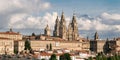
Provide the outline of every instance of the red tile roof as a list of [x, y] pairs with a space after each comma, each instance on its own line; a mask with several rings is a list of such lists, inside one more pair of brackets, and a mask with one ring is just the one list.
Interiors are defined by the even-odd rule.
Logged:
[[22, 35], [20, 34], [15, 32], [11, 32], [7, 31], [9, 32], [0, 32], [0, 34], [5, 34], [16, 35]]

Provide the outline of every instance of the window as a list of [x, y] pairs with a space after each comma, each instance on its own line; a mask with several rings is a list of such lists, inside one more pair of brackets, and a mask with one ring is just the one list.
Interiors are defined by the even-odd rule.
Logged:
[[59, 46], [59, 44], [61, 43], [57, 42], [56, 41], [55, 46]]

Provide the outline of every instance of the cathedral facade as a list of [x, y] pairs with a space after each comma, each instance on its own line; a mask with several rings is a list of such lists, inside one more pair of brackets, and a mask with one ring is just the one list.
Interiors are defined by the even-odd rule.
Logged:
[[69, 23], [68, 27], [67, 29], [65, 17], [64, 14], [64, 12], [62, 12], [61, 19], [59, 20], [58, 16], [57, 16], [54, 29], [53, 34], [54, 37], [59, 37], [65, 40], [73, 41], [74, 40], [78, 40], [78, 38], [79, 36], [77, 23], [75, 13], [72, 18], [72, 22]]

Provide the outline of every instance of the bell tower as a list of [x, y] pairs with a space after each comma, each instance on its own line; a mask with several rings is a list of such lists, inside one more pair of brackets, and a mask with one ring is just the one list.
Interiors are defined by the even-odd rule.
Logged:
[[54, 29], [53, 34], [53, 36], [58, 37], [59, 35], [59, 26], [60, 24], [58, 16], [57, 16]]
[[94, 40], [98, 40], [98, 36], [99, 37], [97, 32], [95, 32], [94, 39]]
[[72, 23], [71, 23], [73, 31], [72, 38], [73, 36], [73, 40], [77, 40], [77, 39], [79, 36], [77, 23], [75, 13], [73, 13]]
[[46, 36], [50, 36], [51, 32], [50, 33], [50, 29], [48, 25], [48, 23], [45, 29], [44, 28], [44, 33]]
[[63, 39], [67, 39], [67, 35], [66, 31], [67, 31], [65, 18], [64, 16], [64, 12], [62, 12], [60, 23], [59, 32], [59, 37]]

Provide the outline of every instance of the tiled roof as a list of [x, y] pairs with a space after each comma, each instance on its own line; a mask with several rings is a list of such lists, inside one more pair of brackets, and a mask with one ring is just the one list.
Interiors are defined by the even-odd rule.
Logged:
[[49, 53], [43, 52], [39, 54], [42, 56], [51, 56], [51, 54]]
[[0, 34], [5, 34], [16, 35], [22, 35], [20, 34], [15, 32], [11, 32], [7, 31], [9, 32], [0, 32]]
[[76, 50], [76, 52], [87, 53], [89, 52], [85, 50]]

